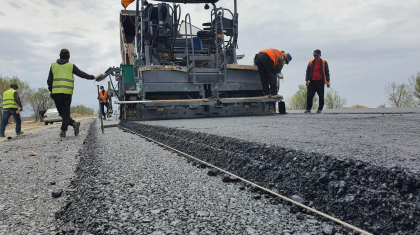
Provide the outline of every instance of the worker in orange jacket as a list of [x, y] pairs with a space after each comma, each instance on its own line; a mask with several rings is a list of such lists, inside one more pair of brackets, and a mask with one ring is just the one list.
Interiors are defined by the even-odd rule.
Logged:
[[[100, 90], [98, 99], [100, 100], [101, 110], [102, 115], [103, 115], [105, 120], [106, 120], [109, 107], [109, 103], [107, 91], [105, 90], [103, 86], [100, 86]], [[104, 106], [106, 106], [107, 110], [106, 115], [104, 111]]]
[[306, 74], [307, 98], [307, 107], [304, 113], [308, 114], [312, 112], [311, 111], [313, 100], [315, 93], [317, 93], [319, 98], [319, 104], [318, 109], [316, 113], [322, 113], [323, 108], [324, 104], [324, 91], [325, 85], [330, 88], [330, 77], [329, 68], [328, 64], [326, 60], [321, 59], [321, 51], [317, 48], [313, 53], [314, 59], [309, 62], [307, 67]]
[[260, 78], [262, 85], [263, 95], [268, 96], [272, 98], [281, 98], [277, 93], [277, 83], [276, 79], [278, 73], [280, 73], [284, 65], [284, 64], [288, 64], [292, 60], [292, 56], [288, 53], [283, 52], [285, 51], [280, 51], [276, 49], [267, 49], [259, 52], [254, 58], [254, 62], [258, 67]]

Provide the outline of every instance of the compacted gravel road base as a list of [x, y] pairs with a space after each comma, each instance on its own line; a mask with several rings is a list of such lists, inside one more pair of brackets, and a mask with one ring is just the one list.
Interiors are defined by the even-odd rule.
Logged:
[[252, 191], [241, 183], [223, 183], [223, 175], [208, 176], [209, 169], [194, 164], [184, 157], [166, 150], [133, 134], [124, 132], [118, 128], [106, 128], [104, 134], [100, 133], [97, 125], [92, 127], [76, 171], [76, 175], [69, 188], [70, 195], [66, 204], [56, 215], [59, 220], [60, 234], [229, 234], [338, 234], [355, 234], [329, 221], [325, 221], [316, 216], [299, 212], [290, 213], [293, 208], [267, 195]]

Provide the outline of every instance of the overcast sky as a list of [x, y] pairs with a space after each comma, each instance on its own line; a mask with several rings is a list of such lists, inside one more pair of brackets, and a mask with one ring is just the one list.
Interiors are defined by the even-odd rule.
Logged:
[[[290, 53], [293, 57], [293, 61], [282, 70], [285, 78], [279, 93], [289, 98], [297, 91], [299, 84], [304, 84], [305, 71], [314, 49], [321, 49], [323, 58], [328, 61], [330, 67], [331, 85], [339, 94], [347, 99], [347, 106], [358, 104], [370, 107], [376, 107], [388, 101], [383, 89], [389, 82], [406, 83], [408, 78], [420, 71], [420, 32], [419, 28], [420, 16], [420, 0], [385, 1], [381, 0], [298, 0], [291, 1], [269, 0], [238, 0], [239, 24], [239, 48], [238, 53], [247, 55], [239, 64], [252, 64], [253, 56], [261, 50], [269, 48], [276, 48]], [[71, 55], [70, 61], [74, 63], [82, 70], [93, 75], [104, 72], [109, 66], [119, 66], [121, 61], [119, 39], [119, 12], [122, 8], [119, 0], [27, 0], [23, 1], [3, 0], [0, 10], [0, 76], [16, 76], [29, 82], [33, 88], [48, 87], [46, 83], [50, 66], [58, 57], [61, 48], [69, 48]], [[82, 104], [97, 110], [97, 89], [93, 82], [76, 77], [75, 88], [72, 105]], [[199, 25], [210, 20], [210, 11], [203, 10], [203, 4], [192, 6], [181, 4], [183, 14], [188, 11], [191, 13], [193, 24]], [[220, 0], [217, 5], [233, 9], [233, 0]], [[133, 3], [128, 9], [134, 9]]]

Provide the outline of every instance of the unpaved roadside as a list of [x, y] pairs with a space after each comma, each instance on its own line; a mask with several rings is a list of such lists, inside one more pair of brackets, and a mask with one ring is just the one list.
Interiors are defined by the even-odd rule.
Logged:
[[[23, 136], [29, 134], [42, 131], [47, 129], [60, 127], [61, 126], [61, 122], [56, 122], [52, 124], [46, 125], [45, 126], [43, 122], [22, 122], [21, 131], [24, 132]], [[0, 143], [11, 139], [15, 139], [17, 137], [15, 131], [15, 124], [7, 124], [5, 133], [6, 137], [0, 137]], [[74, 118], [74, 120], [79, 121], [83, 121], [90, 120], [96, 118], [96, 116], [84, 116], [86, 117], [81, 116], [83, 117], [78, 117]], [[57, 131], [57, 135], [59, 134]]]
[[[56, 234], [54, 213], [62, 207], [65, 201], [66, 189], [74, 175], [74, 172], [80, 156], [79, 150], [83, 148], [90, 127], [92, 122], [92, 118], [76, 119], [81, 121], [80, 134], [74, 137], [72, 128], [71, 127], [66, 138], [60, 138], [58, 134], [60, 124], [39, 127], [27, 130], [25, 134], [16, 138], [0, 143], [0, 235], [13, 234]], [[62, 196], [57, 198], [52, 197], [52, 192], [62, 192]], [[34, 151], [36, 155], [30, 156], [30, 151]]]

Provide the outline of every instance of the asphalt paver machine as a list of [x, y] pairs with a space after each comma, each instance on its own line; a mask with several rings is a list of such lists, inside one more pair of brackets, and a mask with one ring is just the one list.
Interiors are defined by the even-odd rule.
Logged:
[[[122, 62], [119, 67], [111, 67], [105, 73], [104, 78], [110, 75], [116, 76], [117, 84], [111, 93], [119, 99], [114, 103], [119, 104], [122, 119], [133, 120], [169, 119], [184, 118], [229, 116], [252, 115], [262, 115], [271, 113], [276, 102], [284, 103], [282, 98], [273, 99], [262, 96], [262, 88], [257, 67], [249, 65], [238, 65], [237, 61], [245, 55], [237, 55], [238, 23], [237, 0], [233, 0], [234, 4], [233, 11], [216, 5], [219, 0], [178, 0], [154, 1], [150, 3], [145, 0], [122, 1], [123, 5], [135, 2], [137, 10], [121, 10], [120, 15], [120, 39]], [[198, 27], [192, 25], [189, 12], [182, 16], [181, 7], [185, 4], [203, 4], [203, 14], [208, 15], [208, 20]], [[281, 109], [280, 113], [286, 111]]]

